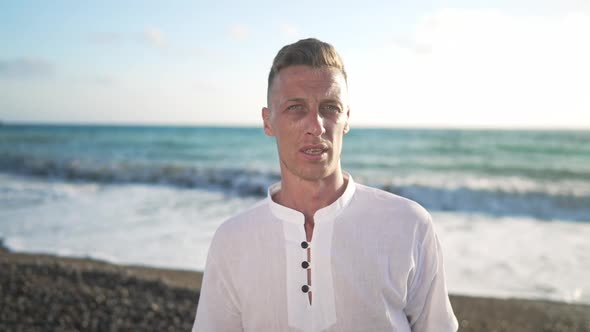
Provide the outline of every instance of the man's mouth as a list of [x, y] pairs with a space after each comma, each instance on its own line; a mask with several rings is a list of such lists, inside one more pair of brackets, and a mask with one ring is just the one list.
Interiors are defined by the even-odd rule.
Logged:
[[320, 158], [321, 157], [328, 151], [328, 147], [326, 145], [322, 144], [315, 144], [313, 145], [308, 145], [301, 148], [300, 152], [310, 157]]
[[319, 155], [326, 151], [324, 150], [326, 149], [307, 149], [302, 151], [305, 153], [311, 155]]

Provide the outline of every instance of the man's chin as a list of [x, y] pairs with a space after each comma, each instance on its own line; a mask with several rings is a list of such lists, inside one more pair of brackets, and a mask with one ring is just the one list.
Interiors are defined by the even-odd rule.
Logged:
[[306, 181], [319, 181], [324, 180], [336, 174], [336, 169], [332, 169], [328, 168], [324, 165], [323, 167], [319, 167], [312, 169], [300, 170], [297, 175], [300, 178]]

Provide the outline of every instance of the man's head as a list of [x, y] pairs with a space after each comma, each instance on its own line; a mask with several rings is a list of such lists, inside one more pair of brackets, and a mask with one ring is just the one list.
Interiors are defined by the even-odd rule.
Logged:
[[304, 65], [316, 68], [328, 67], [338, 69], [342, 74], [347, 83], [347, 76], [342, 59], [337, 52], [335, 48], [331, 45], [314, 38], [307, 39], [299, 40], [298, 42], [284, 46], [277, 54], [274, 59], [271, 69], [268, 76], [267, 101], [270, 106], [270, 90], [275, 76], [284, 68], [291, 66]]
[[290, 176], [309, 181], [316, 181], [341, 174], [340, 163], [343, 136], [349, 129], [348, 120], [350, 111], [348, 97], [346, 72], [340, 57], [332, 46], [316, 39], [306, 39], [282, 48], [274, 59], [268, 80], [268, 107], [263, 108], [262, 113], [265, 133], [276, 138], [283, 177]]

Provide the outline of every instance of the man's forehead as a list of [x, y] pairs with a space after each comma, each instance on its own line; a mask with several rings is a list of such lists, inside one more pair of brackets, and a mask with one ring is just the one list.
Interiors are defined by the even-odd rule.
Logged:
[[315, 68], [307, 66], [292, 66], [281, 70], [276, 77], [272, 87], [270, 91], [278, 92], [280, 96], [276, 96], [283, 100], [297, 97], [302, 98], [306, 95], [298, 95], [310, 93], [323, 95], [327, 97], [339, 97], [342, 93], [346, 91], [346, 82], [344, 77], [338, 69], [329, 67]]
[[338, 84], [347, 83], [341, 71], [336, 68], [330, 67], [313, 67], [305, 65], [297, 65], [284, 68], [278, 72], [274, 82], [281, 83], [298, 83], [296, 82], [312, 84], [327, 84], [334, 83]]

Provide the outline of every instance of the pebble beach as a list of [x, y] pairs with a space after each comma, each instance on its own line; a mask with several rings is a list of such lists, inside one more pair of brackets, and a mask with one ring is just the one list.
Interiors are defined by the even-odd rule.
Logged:
[[[49, 255], [16, 253], [1, 249], [0, 254], [0, 331], [190, 331], [198, 303], [199, 290], [202, 274], [198, 272], [153, 268], [141, 266], [129, 266], [117, 265], [91, 259], [61, 257]], [[590, 331], [590, 306], [537, 300], [482, 298], [451, 295], [451, 301], [460, 325], [459, 331], [536, 331]]]

